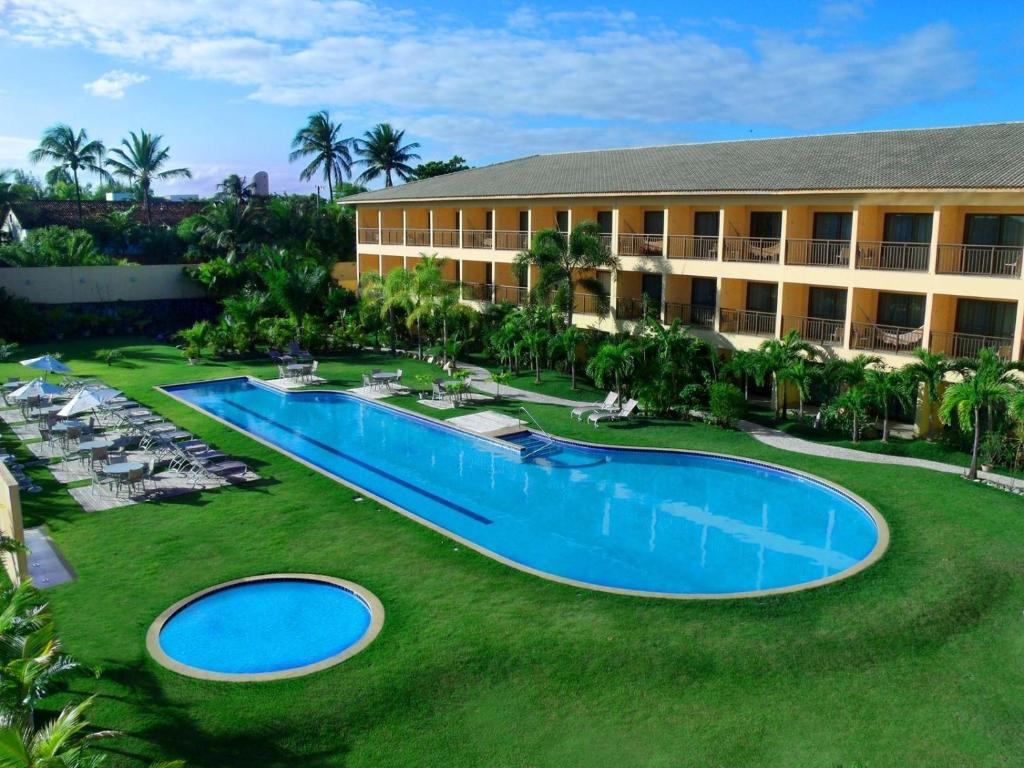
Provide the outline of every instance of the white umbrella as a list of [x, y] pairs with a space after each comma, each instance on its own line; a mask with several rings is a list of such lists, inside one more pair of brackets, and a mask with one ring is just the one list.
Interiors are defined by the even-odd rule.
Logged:
[[122, 391], [103, 386], [93, 386], [83, 388], [65, 405], [57, 412], [58, 416], [65, 418], [94, 409], [103, 403], [119, 395]]
[[49, 354], [43, 356], [21, 361], [21, 365], [47, 372], [64, 373], [70, 372], [70, 368], [55, 357]]
[[36, 378], [15, 390], [8, 395], [8, 399], [19, 400], [23, 400], [32, 398], [49, 396], [62, 394], [65, 389], [57, 385], [48, 383], [41, 378]]

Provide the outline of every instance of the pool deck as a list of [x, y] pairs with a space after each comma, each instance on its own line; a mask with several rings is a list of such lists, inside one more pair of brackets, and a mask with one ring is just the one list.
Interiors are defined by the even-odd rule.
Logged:
[[448, 424], [453, 424], [468, 431], [487, 436], [496, 436], [523, 429], [522, 423], [519, 419], [493, 411], [484, 411], [447, 419]]

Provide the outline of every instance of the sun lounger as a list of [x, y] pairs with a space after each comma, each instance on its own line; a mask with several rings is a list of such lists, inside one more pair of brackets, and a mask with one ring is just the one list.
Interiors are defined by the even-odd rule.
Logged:
[[630, 398], [625, 404], [620, 411], [610, 412], [597, 412], [593, 413], [588, 417], [588, 421], [596, 427], [603, 421], [616, 421], [630, 419], [638, 404], [636, 400]]
[[618, 410], [619, 404], [619, 395], [615, 392], [609, 392], [602, 403], [596, 403], [578, 407], [572, 409], [571, 413], [571, 417], [575, 417], [582, 422], [583, 416], [594, 412], [613, 412]]

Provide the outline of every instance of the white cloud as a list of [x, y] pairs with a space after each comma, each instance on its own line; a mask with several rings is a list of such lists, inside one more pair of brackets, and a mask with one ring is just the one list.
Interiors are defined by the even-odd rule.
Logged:
[[111, 70], [102, 75], [96, 80], [83, 85], [84, 89], [96, 96], [104, 98], [119, 99], [123, 97], [126, 88], [149, 80], [148, 76], [119, 70]]

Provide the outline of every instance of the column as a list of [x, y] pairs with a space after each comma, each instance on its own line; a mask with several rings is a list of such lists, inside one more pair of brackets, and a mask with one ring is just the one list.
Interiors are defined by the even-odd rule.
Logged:
[[432, 208], [428, 212], [429, 245], [432, 250], [434, 247], [434, 212]]
[[858, 238], [859, 217], [860, 213], [859, 206], [855, 205], [853, 207], [851, 221], [851, 233], [849, 251], [849, 260], [848, 269], [856, 269], [856, 258]]
[[788, 217], [789, 209], [784, 207], [781, 212], [780, 242], [779, 247], [779, 264], [785, 264], [786, 248], [786, 244], [788, 232]]
[[717, 260], [721, 261], [724, 256], [724, 239], [726, 210], [724, 207], [719, 210], [719, 225], [717, 249]]
[[928, 273], [934, 275], [936, 273], [938, 258], [938, 250], [939, 232], [941, 221], [941, 210], [939, 206], [935, 206], [933, 210], [933, 218], [929, 254]]

